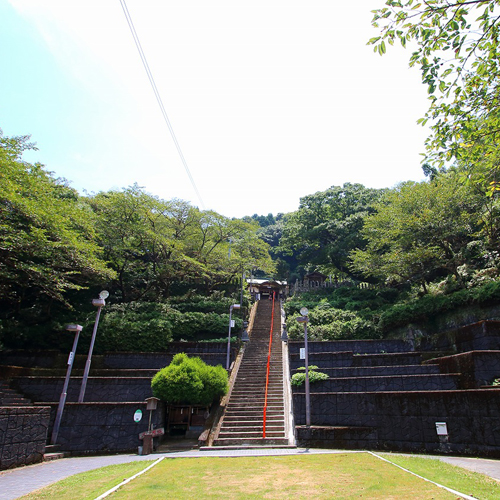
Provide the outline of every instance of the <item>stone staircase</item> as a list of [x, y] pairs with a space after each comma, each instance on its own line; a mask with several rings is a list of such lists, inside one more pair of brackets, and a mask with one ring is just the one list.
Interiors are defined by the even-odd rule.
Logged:
[[263, 419], [265, 396], [266, 377], [272, 309], [272, 302], [265, 300], [257, 302], [257, 311], [251, 331], [251, 340], [246, 346], [231, 394], [225, 410], [219, 430], [213, 445], [217, 447], [288, 446], [289, 442], [287, 435], [286, 428], [283, 375], [283, 364], [281, 334], [281, 319], [279, 302], [275, 303], [270, 370], [267, 404], [266, 423], [266, 438], [263, 437]]
[[0, 380], [0, 406], [31, 406], [32, 402], [28, 399], [22, 396], [21, 394], [10, 388], [9, 383], [5, 380]]

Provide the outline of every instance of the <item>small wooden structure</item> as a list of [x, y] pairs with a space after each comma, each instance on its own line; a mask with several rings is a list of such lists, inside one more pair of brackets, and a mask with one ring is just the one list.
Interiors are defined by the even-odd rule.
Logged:
[[252, 278], [247, 280], [247, 284], [253, 299], [256, 300], [268, 298], [270, 294], [275, 293], [277, 298], [287, 296], [289, 291], [287, 282], [274, 280]]
[[167, 433], [172, 429], [181, 429], [189, 431], [191, 427], [200, 427], [204, 426], [205, 422], [209, 415], [209, 407], [198, 405], [168, 405], [167, 428]]

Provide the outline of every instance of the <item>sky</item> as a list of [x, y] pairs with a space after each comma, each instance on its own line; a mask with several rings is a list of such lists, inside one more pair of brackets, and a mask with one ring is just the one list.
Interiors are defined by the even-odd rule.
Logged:
[[427, 130], [416, 123], [428, 108], [427, 92], [417, 68], [408, 68], [409, 50], [391, 46], [382, 58], [366, 42], [378, 33], [371, 25], [371, 10], [383, 6], [384, 0], [360, 0], [349, 2], [317, 0], [126, 0], [126, 4], [172, 127], [197, 190], [192, 185], [155, 98], [119, 0], [0, 0], [0, 127], [6, 136], [30, 134], [39, 150], [25, 154], [26, 161], [43, 163], [56, 177], [65, 177], [81, 194], [125, 188], [135, 183], [164, 200], [180, 198], [204, 210], [212, 210], [229, 217], [295, 211], [304, 196], [349, 182], [376, 188], [391, 187], [405, 180], [422, 180], [421, 159]]

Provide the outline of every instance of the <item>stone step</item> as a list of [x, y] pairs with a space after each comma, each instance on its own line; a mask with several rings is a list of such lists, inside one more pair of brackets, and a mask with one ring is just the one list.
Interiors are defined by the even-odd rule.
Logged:
[[[263, 431], [229, 432], [223, 432], [222, 429], [219, 435], [218, 440], [235, 438], [239, 439], [254, 438], [263, 438]], [[266, 428], [266, 438], [284, 438], [285, 436], [284, 431], [278, 432], [272, 431], [268, 431]]]
[[[272, 444], [264, 444], [260, 445], [258, 444], [256, 445], [218, 445], [216, 450], [261, 450], [284, 449], [297, 449], [296, 445], [292, 445], [288, 444], [284, 445]], [[215, 451], [213, 447], [204, 446], [199, 448], [201, 452], [202, 451]]]
[[[263, 425], [255, 425], [255, 422], [254, 425], [240, 425], [222, 426], [220, 432], [219, 437], [223, 437], [222, 433], [232, 432], [236, 433], [245, 432], [256, 432], [262, 434], [263, 430]], [[285, 430], [284, 425], [279, 426], [273, 425], [269, 425], [266, 421], [266, 434], [269, 432], [278, 432], [284, 435]]]
[[[224, 419], [223, 425], [226, 424], [235, 424], [242, 422], [242, 423], [251, 422], [255, 423], [256, 422], [263, 422], [263, 411], [258, 415], [246, 415], [242, 417], [235, 415], [227, 415]], [[284, 419], [283, 414], [270, 414], [267, 411], [266, 419], [268, 422], [272, 422], [277, 424], [281, 422], [284, 423]]]
[[217, 439], [214, 443], [214, 447], [237, 446], [258, 446], [259, 448], [266, 445], [272, 447], [280, 446], [280, 445], [288, 447], [288, 439], [284, 438], [255, 438], [247, 437], [238, 439], [236, 438], [231, 438]]

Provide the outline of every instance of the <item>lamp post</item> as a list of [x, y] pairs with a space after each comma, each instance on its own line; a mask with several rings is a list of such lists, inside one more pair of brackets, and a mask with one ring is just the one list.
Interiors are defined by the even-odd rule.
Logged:
[[308, 361], [308, 347], [307, 328], [307, 324], [309, 320], [308, 315], [308, 309], [305, 307], [301, 307], [300, 312], [301, 316], [297, 318], [297, 321], [304, 324], [305, 358], [305, 387], [306, 409], [306, 426], [311, 426], [310, 409], [310, 391], [309, 384]]
[[66, 325], [66, 330], [70, 332], [74, 332], [75, 334], [73, 346], [68, 358], [68, 366], [64, 384], [61, 393], [51, 438], [51, 444], [55, 446], [57, 439], [59, 430], [63, 412], [67, 395], [67, 390], [76, 350], [78, 341], [79, 335], [83, 328], [81, 325], [74, 324]]
[[79, 404], [83, 402], [88, 378], [90, 369], [92, 355], [99, 321], [101, 310], [105, 305], [105, 300], [109, 295], [109, 291], [104, 290], [99, 293], [99, 299], [93, 299], [91, 304], [98, 308], [90, 345], [89, 351], [84, 371], [81, 388], [78, 400]]
[[230, 362], [230, 342], [231, 338], [232, 318], [232, 313], [233, 309], [240, 309], [240, 304], [234, 304], [230, 306], [229, 311], [229, 327], [228, 336], [227, 353], [226, 368], [229, 372]]

